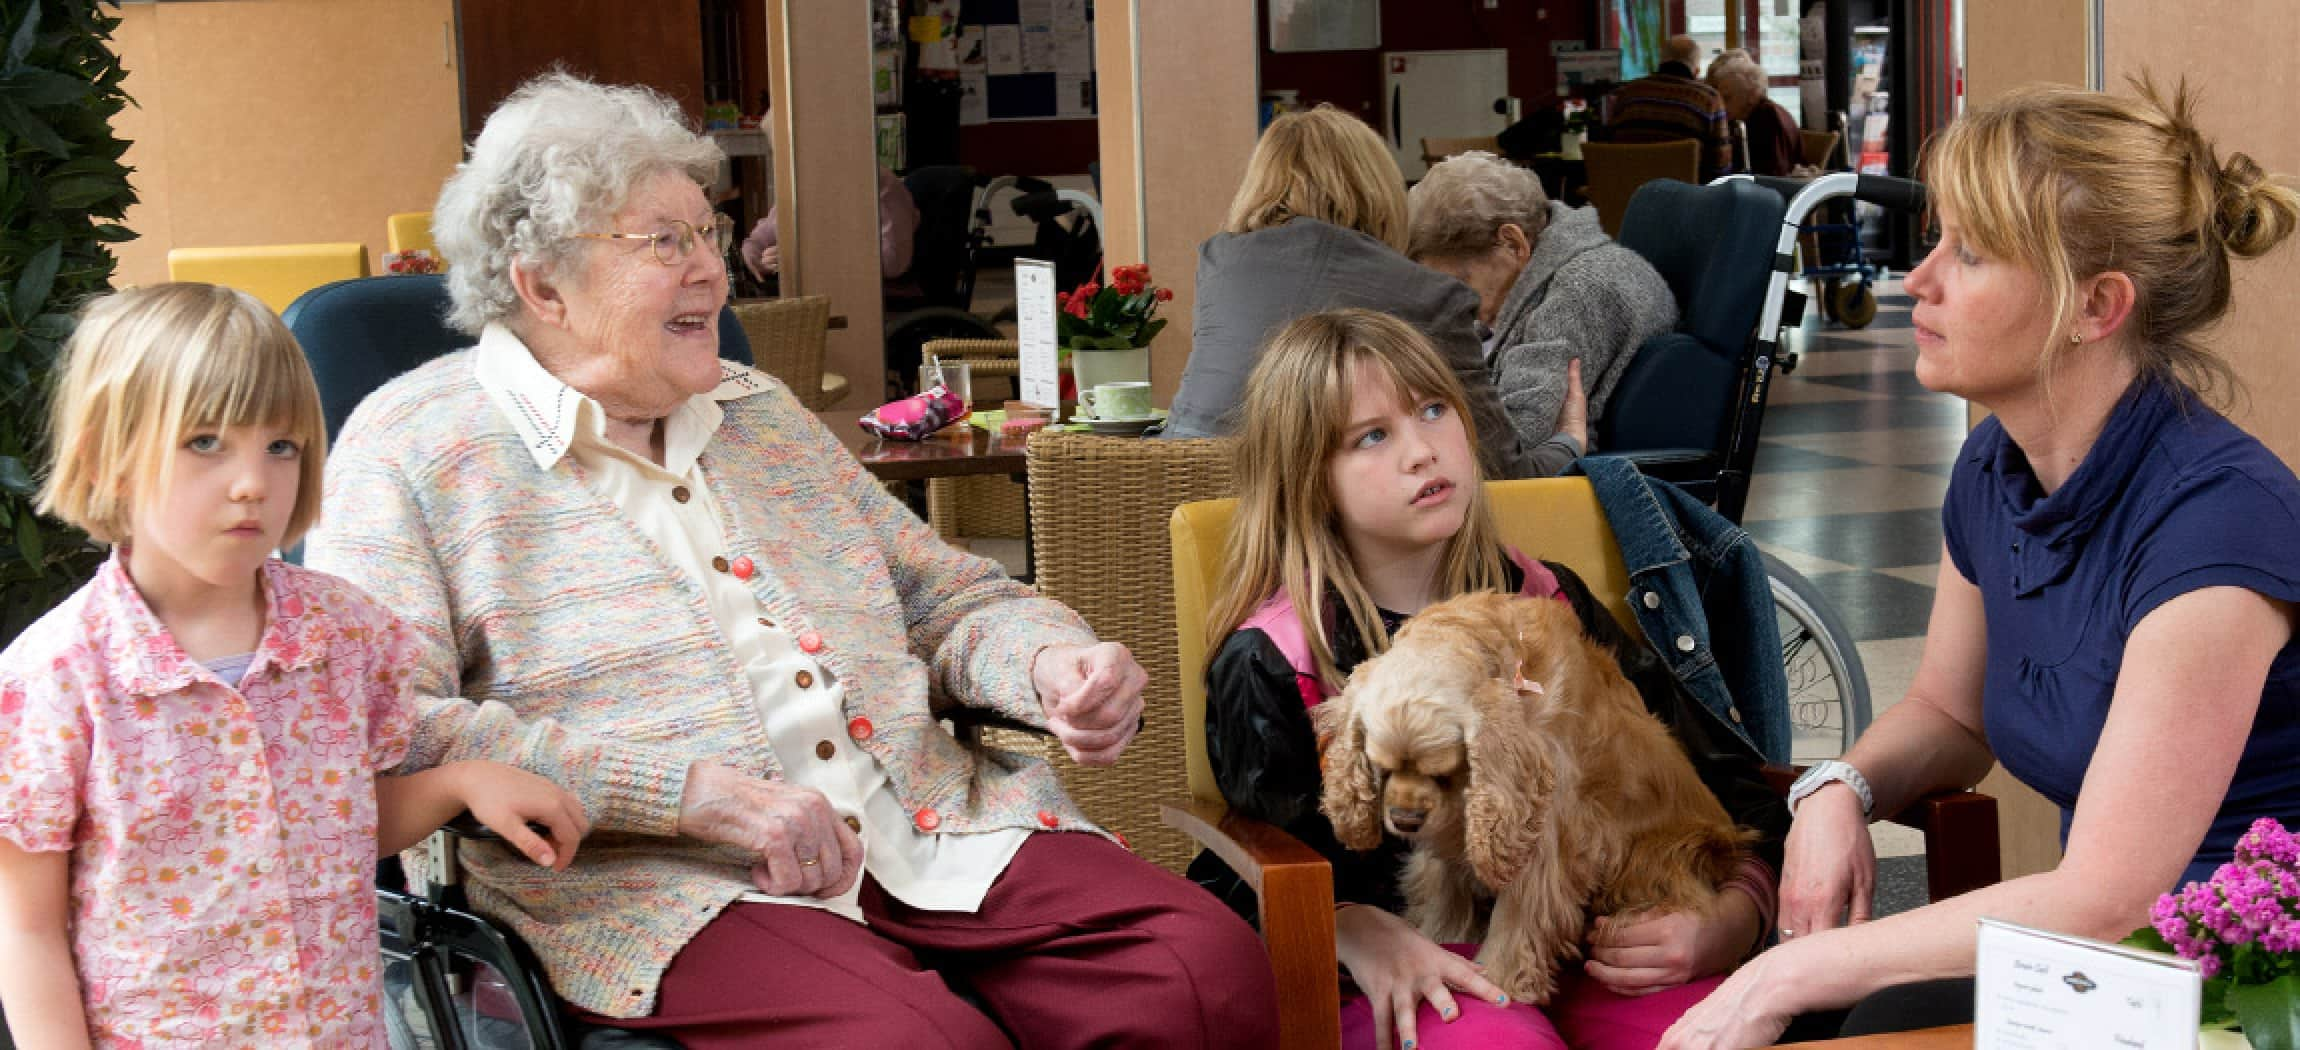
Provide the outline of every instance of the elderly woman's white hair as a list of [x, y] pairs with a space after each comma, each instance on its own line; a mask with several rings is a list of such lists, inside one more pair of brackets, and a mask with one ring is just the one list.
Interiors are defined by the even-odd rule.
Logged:
[[517, 316], [518, 298], [510, 275], [514, 264], [550, 272], [572, 252], [574, 234], [600, 231], [642, 183], [661, 173], [680, 173], [707, 187], [715, 180], [723, 154], [714, 142], [693, 130], [677, 103], [650, 88], [599, 84], [561, 70], [533, 77], [514, 92], [489, 117], [466, 158], [444, 185], [433, 215], [434, 237], [442, 255], [449, 261], [450, 324], [470, 334]]
[[1447, 159], [1432, 167], [1409, 194], [1409, 257], [1418, 261], [1433, 259], [1464, 259], [1484, 255], [1495, 247], [1502, 226], [1515, 223], [1529, 242], [1536, 240], [1549, 222], [1549, 200], [1536, 173], [1482, 151], [1471, 151]]
[[1767, 76], [1761, 65], [1743, 49], [1730, 49], [1720, 53], [1709, 65], [1705, 78], [1709, 85], [1723, 93], [1729, 84], [1739, 87], [1746, 97], [1763, 97], [1768, 83]]

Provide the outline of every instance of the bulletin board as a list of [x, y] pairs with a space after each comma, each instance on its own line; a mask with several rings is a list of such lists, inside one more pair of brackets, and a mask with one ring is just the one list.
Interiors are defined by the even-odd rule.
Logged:
[[966, 0], [957, 43], [961, 89], [960, 123], [970, 125], [1004, 121], [1095, 118], [1096, 112], [1093, 35], [1093, 0]]

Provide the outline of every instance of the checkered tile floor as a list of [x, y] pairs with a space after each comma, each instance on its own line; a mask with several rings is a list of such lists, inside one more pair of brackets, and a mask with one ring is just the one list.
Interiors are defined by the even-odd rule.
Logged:
[[[1915, 350], [1908, 314], [1912, 304], [1895, 280], [1881, 284], [1879, 313], [1868, 327], [1855, 331], [1811, 316], [1789, 342], [1800, 358], [1795, 372], [1777, 377], [1772, 388], [1744, 525], [1766, 550], [1802, 573], [1828, 598], [1856, 638], [1879, 713], [1906, 693], [1921, 651], [1941, 546], [1939, 511], [1951, 464], [1966, 435], [1967, 404], [1961, 399], [1924, 390], [1913, 374]], [[1880, 911], [1896, 911], [1923, 901], [1921, 845], [1912, 831], [1882, 827], [1876, 832], [1881, 862]]]

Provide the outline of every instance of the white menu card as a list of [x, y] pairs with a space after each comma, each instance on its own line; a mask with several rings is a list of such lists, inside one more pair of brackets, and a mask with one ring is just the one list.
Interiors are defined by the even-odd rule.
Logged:
[[1019, 394], [1022, 401], [1039, 406], [1060, 409], [1060, 373], [1055, 314], [1055, 268], [1052, 262], [1018, 258], [1015, 262], [1015, 277], [1019, 350]]
[[2043, 931], [1985, 918], [1979, 920], [1975, 996], [1974, 1050], [2195, 1050], [2202, 982], [2197, 963], [2173, 956]]

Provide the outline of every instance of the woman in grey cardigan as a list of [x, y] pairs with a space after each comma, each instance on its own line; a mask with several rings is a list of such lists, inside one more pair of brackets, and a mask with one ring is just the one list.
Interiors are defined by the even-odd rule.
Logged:
[[[1556, 474], [1586, 451], [1586, 424], [1601, 418], [1614, 386], [1646, 338], [1672, 330], [1678, 319], [1677, 303], [1661, 275], [1639, 255], [1611, 240], [1601, 229], [1594, 208], [1572, 209], [1548, 199], [1536, 174], [1485, 153], [1471, 152], [1441, 162], [1410, 192], [1410, 258], [1467, 284], [1479, 296], [1478, 320], [1489, 332], [1485, 359], [1509, 421], [1536, 474]], [[1586, 416], [1579, 416], [1572, 393], [1586, 394]], [[1578, 382], [1568, 382], [1574, 361], [1580, 362]]]
[[1361, 120], [1323, 104], [1311, 111], [1280, 116], [1260, 138], [1223, 230], [1202, 244], [1196, 276], [1191, 353], [1164, 432], [1169, 437], [1210, 437], [1231, 434], [1246, 378], [1259, 359], [1263, 341], [1290, 320], [1319, 311], [1350, 306], [1374, 310], [1405, 320], [1428, 337], [1459, 378], [1466, 392], [1486, 477], [1517, 477], [1531, 474], [1487, 371], [1476, 328], [1477, 297], [1458, 282], [1415, 265], [1406, 258], [1407, 208], [1403, 177], [1380, 137]]

